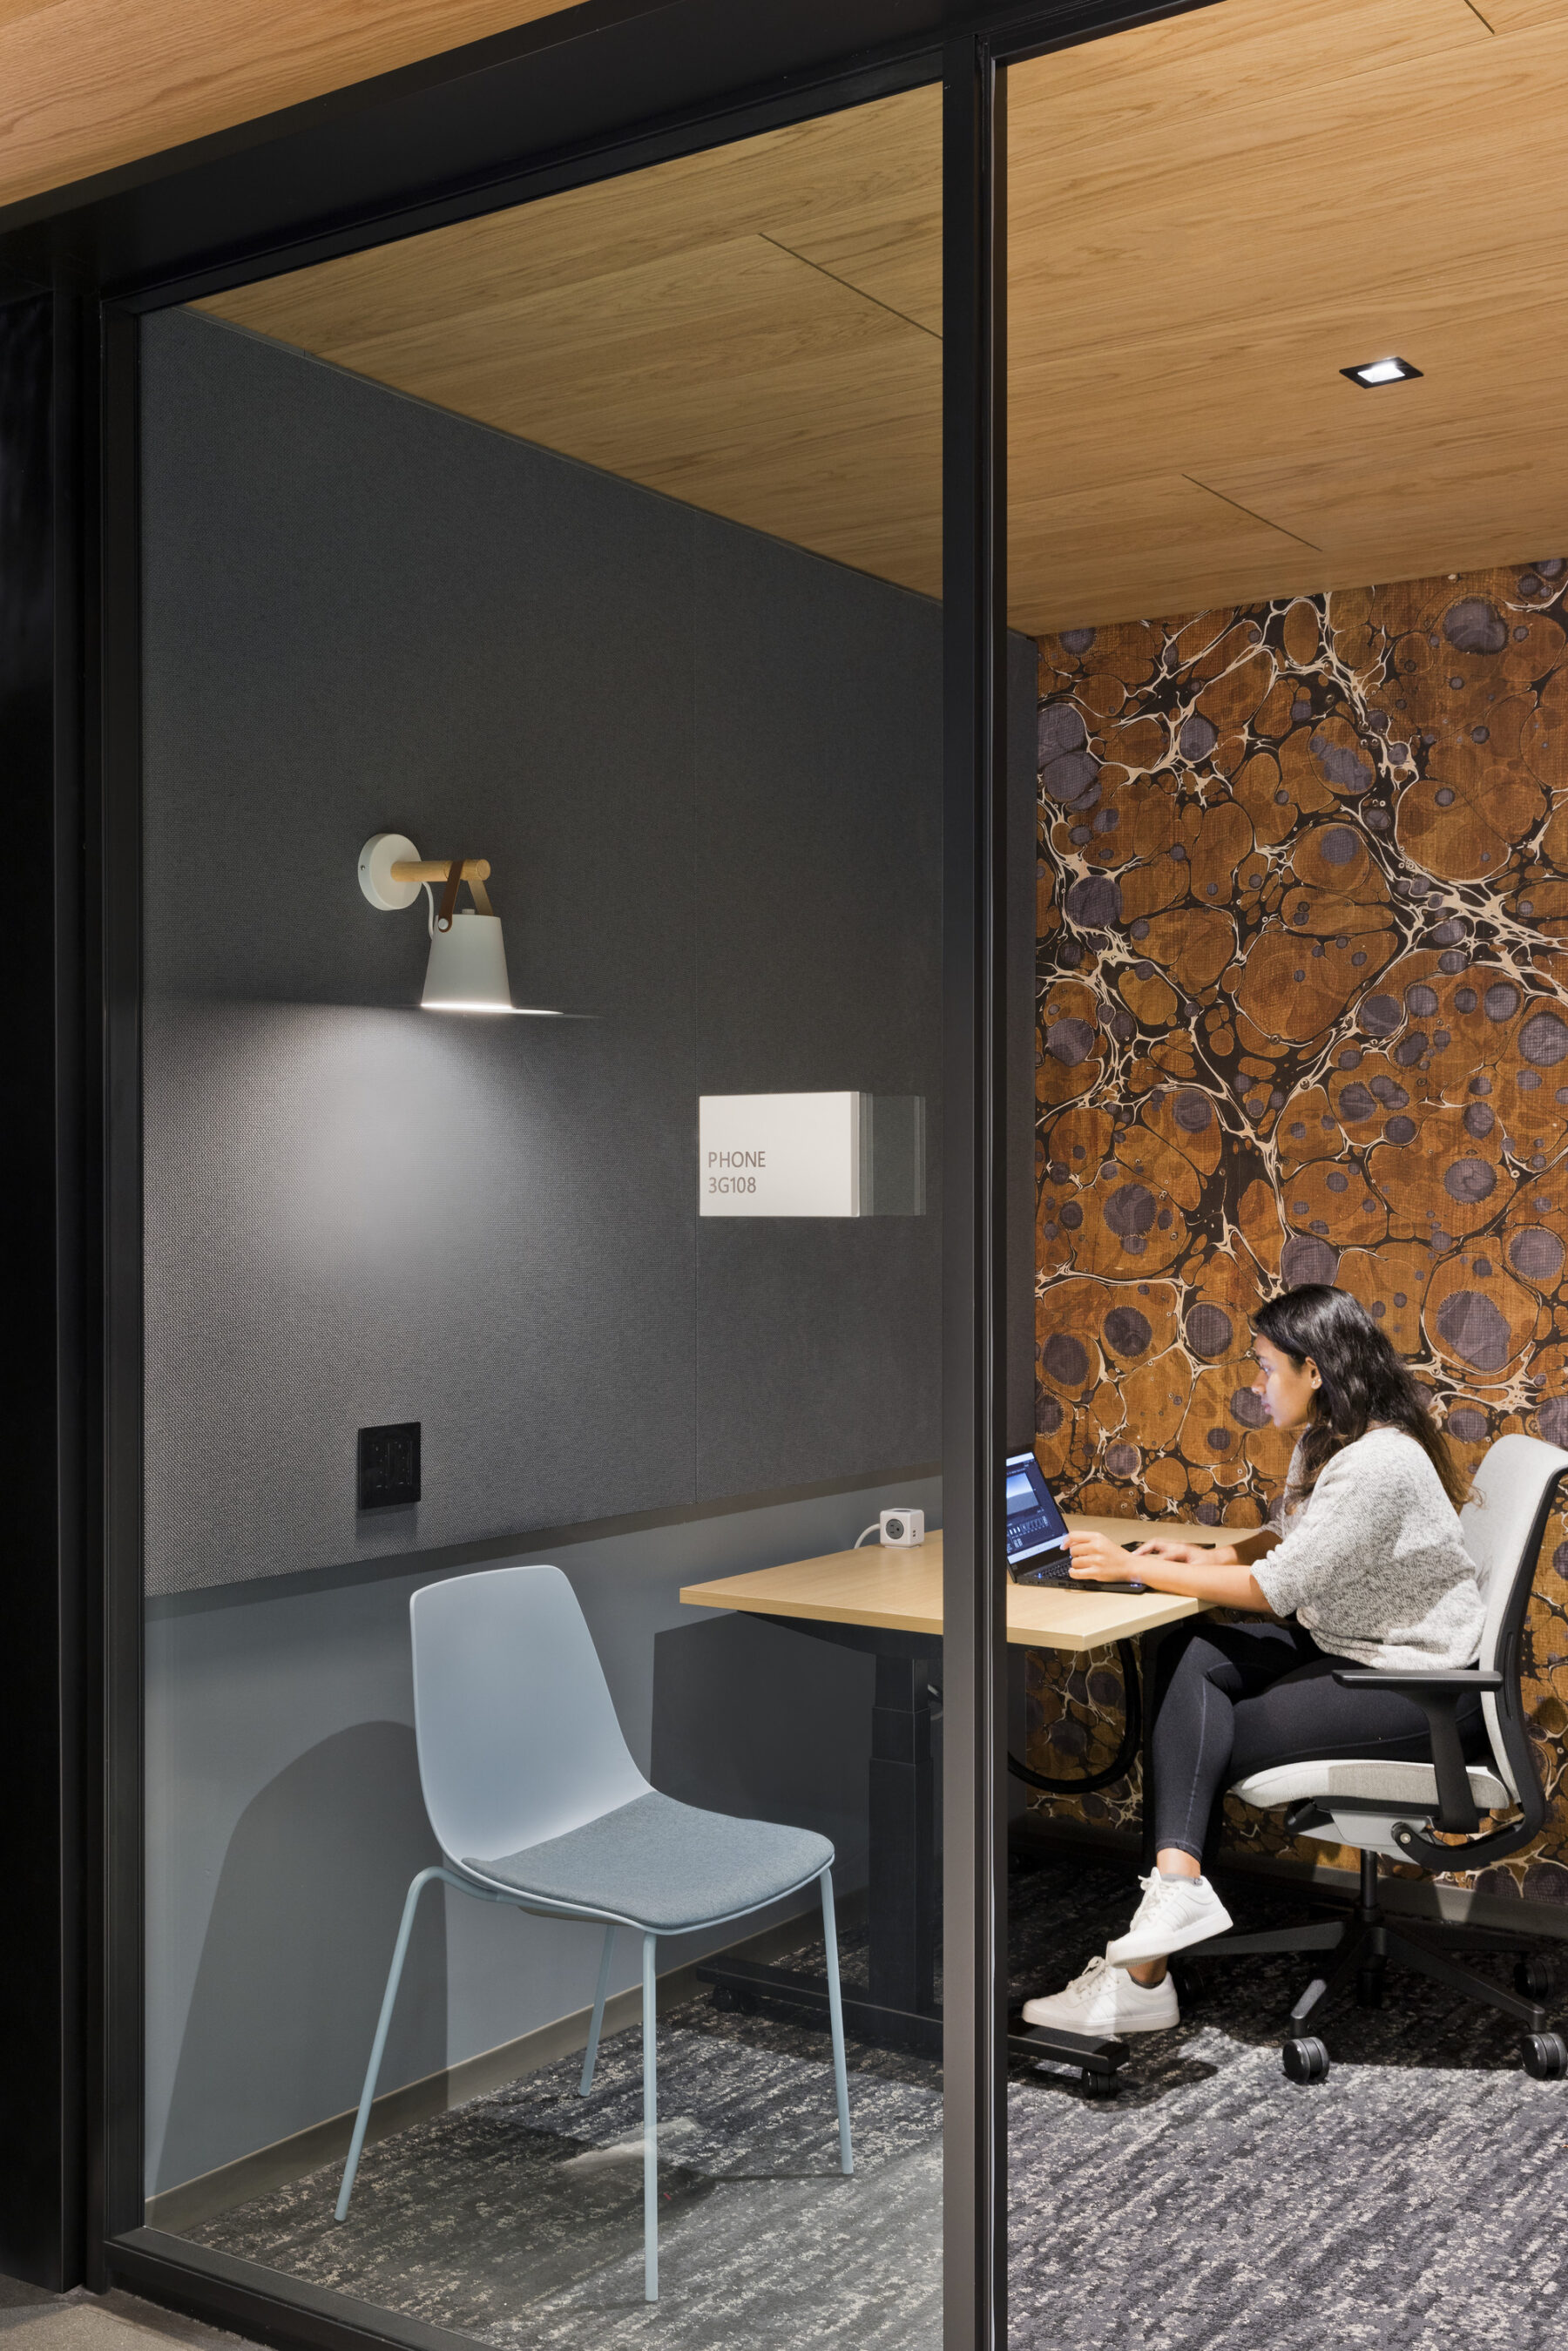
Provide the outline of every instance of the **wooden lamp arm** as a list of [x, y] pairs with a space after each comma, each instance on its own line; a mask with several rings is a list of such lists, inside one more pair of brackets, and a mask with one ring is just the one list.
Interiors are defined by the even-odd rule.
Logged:
[[[390, 871], [392, 879], [398, 883], [444, 884], [450, 875], [454, 860], [398, 859], [392, 862]], [[487, 859], [471, 858], [456, 861], [460, 865], [459, 881], [481, 883], [489, 878], [491, 868]]]
[[489, 861], [484, 858], [424, 859], [419, 856], [414, 843], [405, 835], [386, 832], [371, 836], [361, 849], [358, 870], [361, 891], [380, 911], [397, 911], [415, 904], [421, 889], [441, 893], [440, 911], [433, 926], [444, 933], [451, 928], [460, 884], [468, 883], [477, 913], [493, 917], [494, 912], [484, 885], [492, 872]]

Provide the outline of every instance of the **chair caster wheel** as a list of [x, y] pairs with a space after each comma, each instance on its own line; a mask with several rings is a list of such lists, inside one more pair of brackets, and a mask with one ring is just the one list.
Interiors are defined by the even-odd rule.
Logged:
[[1568, 2074], [1568, 2044], [1561, 2034], [1553, 2032], [1526, 2034], [1521, 2042], [1521, 2054], [1524, 2071], [1533, 2078], [1540, 2080], [1559, 2080]]
[[1357, 1971], [1355, 1992], [1356, 2004], [1363, 2009], [1375, 2010], [1382, 2008], [1384, 1994], [1384, 1976], [1381, 1968], [1363, 1968]]
[[1290, 2039], [1282, 2046], [1281, 2060], [1284, 2072], [1291, 2081], [1304, 2085], [1320, 2083], [1326, 2078], [1330, 2068], [1329, 2053], [1322, 2041], [1313, 2036]]
[[720, 2013], [750, 2015], [757, 2012], [758, 2003], [754, 1996], [732, 1986], [720, 1984], [713, 1987], [711, 1996], [713, 2008]]
[[1097, 2100], [1110, 2098], [1118, 2095], [1120, 2085], [1116, 2074], [1092, 2072], [1085, 2070], [1081, 2075], [1082, 2092], [1085, 2097]]
[[1514, 1988], [1523, 1997], [1539, 2001], [1550, 1998], [1556, 1987], [1555, 1971], [1550, 1959], [1538, 1954], [1529, 1954], [1517, 1962], [1513, 1971]]

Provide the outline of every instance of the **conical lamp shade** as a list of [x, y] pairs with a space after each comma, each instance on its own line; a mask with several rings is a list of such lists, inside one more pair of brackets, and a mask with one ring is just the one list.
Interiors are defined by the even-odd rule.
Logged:
[[433, 933], [422, 1004], [423, 1008], [480, 1013], [512, 1013], [512, 1005], [499, 916], [461, 910], [454, 914], [450, 930]]

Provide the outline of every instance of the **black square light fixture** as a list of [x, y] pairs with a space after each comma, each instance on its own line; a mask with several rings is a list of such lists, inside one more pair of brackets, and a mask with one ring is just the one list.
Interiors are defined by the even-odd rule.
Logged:
[[1419, 378], [1423, 372], [1406, 360], [1396, 357], [1387, 357], [1340, 370], [1341, 374], [1364, 388], [1371, 388], [1388, 383]]

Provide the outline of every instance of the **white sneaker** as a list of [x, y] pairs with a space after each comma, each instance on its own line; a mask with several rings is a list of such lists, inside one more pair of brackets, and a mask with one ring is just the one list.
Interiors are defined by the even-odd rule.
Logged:
[[1207, 1878], [1165, 1878], [1156, 1871], [1139, 1880], [1145, 1895], [1125, 1934], [1107, 1943], [1107, 1957], [1117, 1969], [1165, 1956], [1229, 1930], [1232, 1919]]
[[1031, 1999], [1021, 2010], [1024, 2022], [1089, 2035], [1122, 2036], [1131, 2032], [1166, 2031], [1180, 2024], [1179, 2007], [1175, 1985], [1168, 1973], [1159, 1985], [1145, 1988], [1100, 1954], [1061, 1993]]

